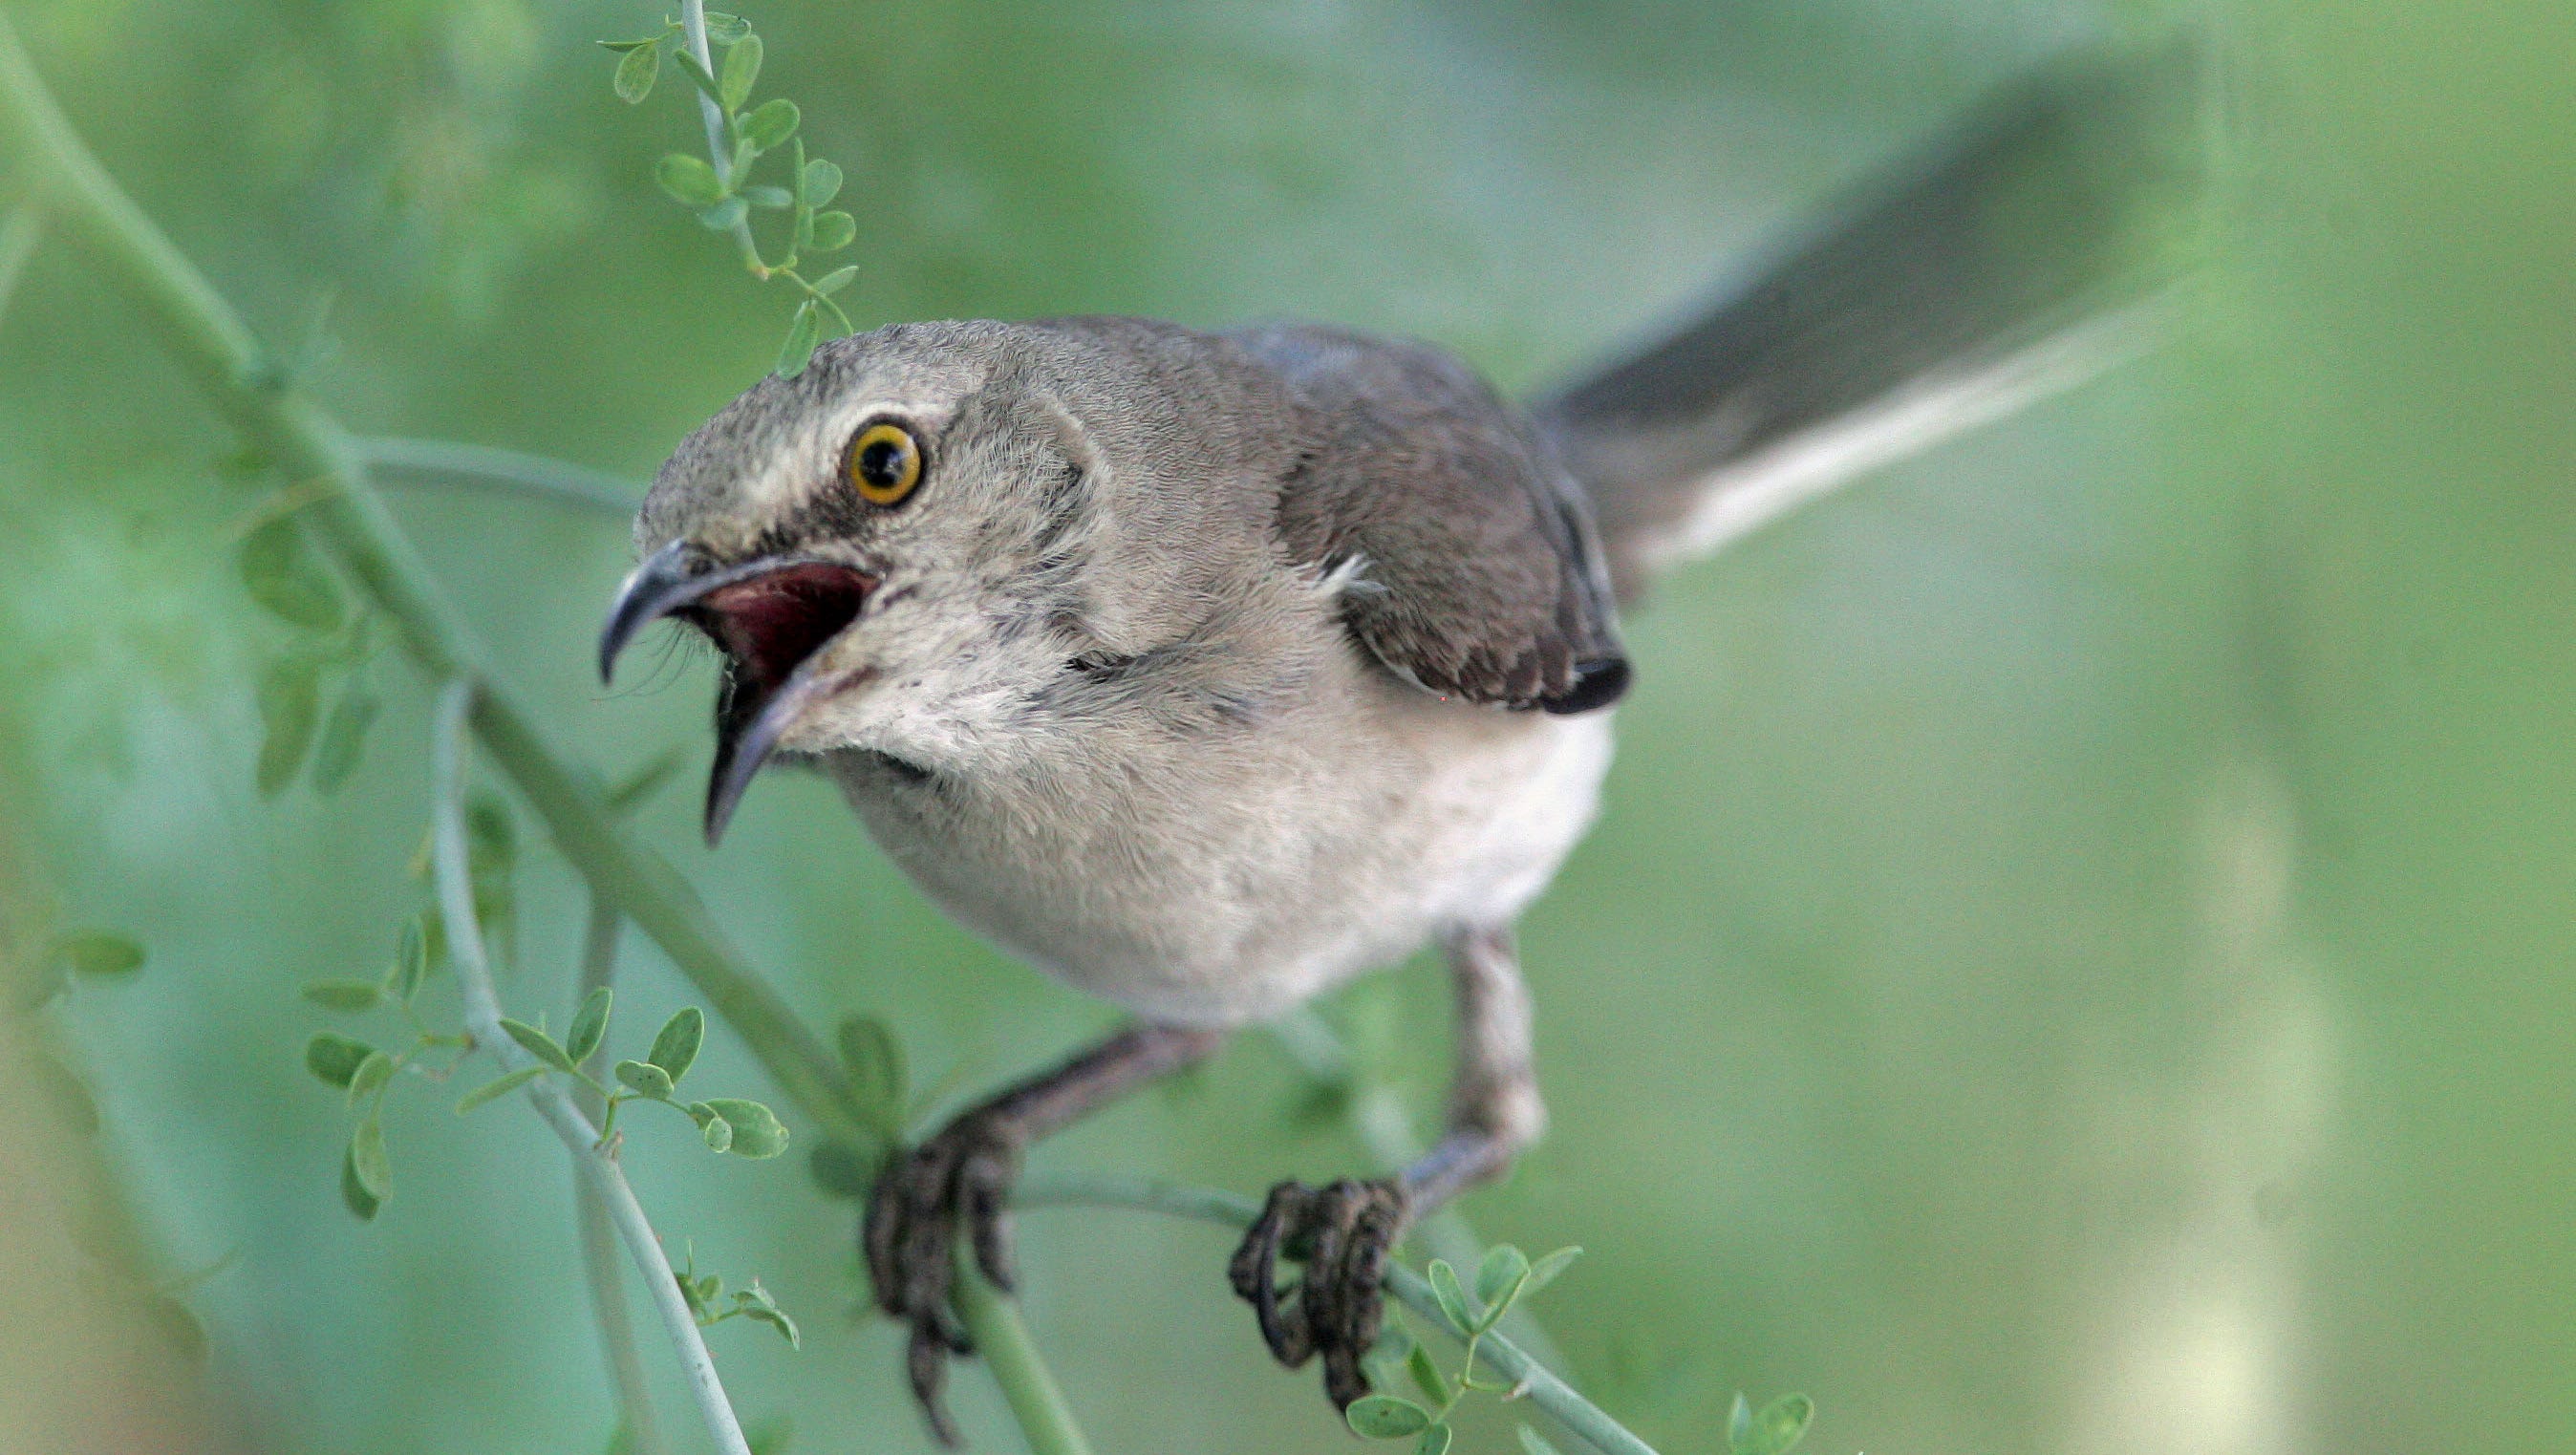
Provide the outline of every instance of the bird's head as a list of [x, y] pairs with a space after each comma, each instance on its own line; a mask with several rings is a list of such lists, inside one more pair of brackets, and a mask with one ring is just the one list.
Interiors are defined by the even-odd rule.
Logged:
[[705, 822], [710, 841], [719, 835], [753, 774], [774, 755], [873, 749], [908, 771], [992, 736], [1084, 654], [1129, 655], [1188, 634], [1228, 588], [1265, 562], [1279, 432], [1239, 427], [1262, 408], [1257, 379], [1213, 366], [1193, 335], [1139, 324], [1128, 335], [1088, 325], [908, 324], [828, 343], [796, 378], [766, 377], [685, 440], [659, 473], [635, 524], [640, 564], [622, 586], [599, 642], [602, 676], [644, 626], [671, 617], [701, 631], [725, 657]]

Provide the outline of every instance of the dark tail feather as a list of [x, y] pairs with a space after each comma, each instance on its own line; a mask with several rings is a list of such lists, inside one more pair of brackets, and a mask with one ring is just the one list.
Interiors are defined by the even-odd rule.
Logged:
[[2199, 180], [2199, 101], [2191, 55], [2179, 48], [2145, 58], [2061, 60], [1988, 100], [1959, 132], [1882, 179], [1832, 221], [1684, 328], [1570, 386], [1537, 407], [1575, 473], [1592, 493], [1617, 596], [1628, 601], [1663, 567], [1703, 553], [1857, 474], [2085, 379], [2137, 347], [2139, 308], [2176, 219], [2188, 219]]

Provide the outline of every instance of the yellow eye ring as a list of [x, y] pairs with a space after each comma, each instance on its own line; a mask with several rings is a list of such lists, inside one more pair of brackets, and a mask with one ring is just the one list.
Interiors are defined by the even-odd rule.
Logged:
[[918, 487], [924, 470], [920, 446], [910, 432], [899, 424], [881, 422], [864, 427], [852, 440], [846, 459], [845, 475], [860, 498], [880, 507], [893, 507], [903, 502]]

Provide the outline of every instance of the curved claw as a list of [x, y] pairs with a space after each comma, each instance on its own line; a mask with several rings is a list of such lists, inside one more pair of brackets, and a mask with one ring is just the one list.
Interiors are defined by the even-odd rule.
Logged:
[[[1281, 1362], [1292, 1369], [1321, 1354], [1326, 1394], [1341, 1409], [1369, 1392], [1359, 1362], [1376, 1343], [1383, 1320], [1382, 1282], [1387, 1259], [1405, 1224], [1406, 1198], [1394, 1181], [1362, 1183], [1345, 1179], [1318, 1190], [1290, 1181], [1274, 1186], [1263, 1210], [1229, 1263], [1229, 1278], [1236, 1292], [1252, 1304], [1265, 1342]], [[1292, 1302], [1280, 1296], [1276, 1265], [1283, 1256], [1304, 1265]]]
[[874, 1187], [862, 1224], [862, 1247], [878, 1308], [910, 1326], [906, 1365], [911, 1389], [935, 1440], [952, 1449], [959, 1444], [959, 1432], [944, 1402], [948, 1359], [973, 1354], [974, 1344], [953, 1308], [954, 1253], [962, 1220], [984, 1274], [1007, 1290], [1011, 1273], [1007, 1224], [1003, 1211], [1018, 1167], [1018, 1144], [1005, 1128], [970, 1113], [894, 1162]]

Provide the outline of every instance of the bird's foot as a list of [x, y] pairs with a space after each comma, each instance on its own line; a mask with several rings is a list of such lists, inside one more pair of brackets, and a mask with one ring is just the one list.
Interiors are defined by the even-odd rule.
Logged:
[[1009, 1116], [978, 1108], [963, 1115], [917, 1147], [891, 1161], [877, 1181], [864, 1216], [861, 1240], [878, 1307], [909, 1327], [907, 1366], [911, 1387], [935, 1438], [945, 1447], [956, 1448], [962, 1441], [943, 1400], [949, 1356], [972, 1354], [973, 1344], [952, 1306], [956, 1240], [962, 1223], [983, 1274], [1007, 1293], [1015, 1284], [1006, 1205], [1027, 1139]]
[[[1321, 1356], [1326, 1394], [1340, 1410], [1370, 1392], [1360, 1362], [1378, 1341], [1383, 1315], [1382, 1283], [1388, 1258], [1405, 1225], [1408, 1199], [1401, 1185], [1392, 1179], [1364, 1182], [1346, 1179], [1318, 1188], [1291, 1181], [1273, 1186], [1263, 1210], [1231, 1260], [1229, 1275], [1234, 1290], [1253, 1305], [1264, 1340], [1280, 1362], [1294, 1369], [1311, 1357]], [[1299, 1281], [1284, 1293], [1277, 1285], [1277, 1265], [1283, 1258], [1303, 1265]]]

